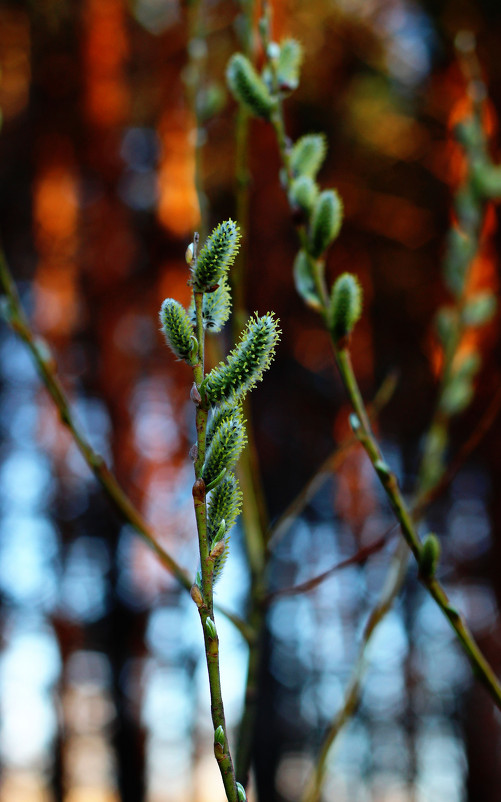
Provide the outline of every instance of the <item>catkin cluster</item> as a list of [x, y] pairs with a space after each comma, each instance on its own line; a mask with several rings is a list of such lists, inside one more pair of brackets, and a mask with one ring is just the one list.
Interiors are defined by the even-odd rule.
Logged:
[[[237, 344], [225, 360], [210, 371], [197, 386], [197, 397], [199, 404], [210, 412], [205, 433], [205, 460], [201, 469], [201, 476], [208, 494], [207, 513], [207, 533], [209, 549], [213, 549], [221, 540], [226, 546], [215, 560], [213, 576], [215, 581], [220, 574], [228, 553], [229, 534], [240, 512], [243, 497], [234, 470], [246, 442], [246, 433], [241, 404], [245, 396], [261, 379], [273, 358], [279, 334], [278, 322], [272, 312], [261, 316], [256, 315], [250, 319]], [[199, 363], [201, 350], [197, 338], [197, 311], [195, 295], [201, 296], [201, 317], [204, 331], [217, 332], [221, 330], [231, 313], [231, 297], [227, 275], [239, 249], [240, 232], [236, 222], [229, 220], [218, 225], [209, 237], [198, 255], [193, 258], [194, 246], [188, 246], [187, 257], [191, 271], [192, 300], [187, 311], [176, 299], [168, 298], [163, 302], [160, 312], [160, 322], [167, 344], [177, 358], [194, 367]]]
[[[324, 292], [325, 253], [339, 234], [343, 217], [343, 204], [336, 189], [321, 190], [316, 179], [327, 152], [324, 134], [312, 133], [303, 136], [294, 143], [286, 145], [282, 154], [284, 165], [281, 175], [282, 182], [286, 188], [293, 218], [303, 231], [302, 246], [296, 257], [293, 270], [296, 288], [307, 304], [324, 315], [334, 341], [339, 345], [350, 334], [361, 313], [361, 289], [355, 277], [347, 273], [340, 276], [329, 293]], [[260, 75], [247, 57], [239, 53], [232, 55], [227, 68], [227, 83], [234, 97], [254, 115], [272, 123], [278, 132], [280, 128], [281, 101], [299, 85], [302, 50], [297, 40], [287, 38], [279, 43], [270, 42], [266, 49], [267, 58]], [[217, 393], [222, 392], [218, 386], [212, 389]]]

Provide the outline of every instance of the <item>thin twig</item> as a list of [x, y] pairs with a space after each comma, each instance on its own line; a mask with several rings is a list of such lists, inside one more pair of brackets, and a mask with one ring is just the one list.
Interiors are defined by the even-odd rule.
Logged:
[[277, 590], [268, 594], [265, 598], [265, 603], [269, 604], [275, 601], [278, 597], [294, 595], [311, 591], [335, 573], [345, 568], [353, 565], [365, 563], [369, 557], [381, 550], [395, 533], [398, 525], [396, 524], [370, 544], [360, 549], [353, 555], [337, 563], [330, 568], [318, 575], [304, 582], [297, 585]]
[[343, 702], [328, 730], [323, 740], [321, 750], [302, 797], [302, 802], [318, 802], [327, 768], [327, 757], [335, 740], [340, 732], [356, 711], [359, 703], [361, 687], [367, 664], [367, 646], [376, 628], [392, 607], [396, 594], [403, 584], [407, 571], [409, 551], [405, 542], [400, 540], [393, 556], [380, 599], [371, 612], [364, 630], [357, 657], [343, 698]]
[[415, 516], [420, 517], [423, 511], [433, 503], [449, 486], [470, 455], [474, 451], [493, 425], [501, 410], [501, 387], [496, 392], [483, 416], [466, 442], [462, 445], [443, 475], [435, 485], [418, 497], [413, 508]]
[[[193, 486], [193, 496], [199, 543], [200, 561], [201, 587], [197, 584], [192, 587], [192, 598], [196, 602], [202, 626], [210, 690], [212, 719], [215, 733], [219, 732], [219, 737], [214, 742], [214, 752], [220, 771], [228, 802], [238, 802], [238, 795], [235, 772], [228, 740], [220, 678], [219, 649], [219, 640], [215, 626], [213, 598], [213, 584], [214, 560], [210, 551], [207, 528], [206, 486], [202, 476], [206, 450], [206, 432], [208, 416], [208, 408], [199, 402], [196, 407], [196, 420], [197, 442], [195, 464], [195, 482]], [[203, 293], [195, 290], [194, 294], [196, 317], [196, 337], [198, 344], [198, 358], [193, 370], [196, 385], [199, 391], [205, 376], [204, 363], [204, 351], [205, 335], [202, 310], [203, 304]], [[194, 235], [194, 245], [193, 264], [196, 264], [198, 239], [198, 234]], [[209, 628], [208, 621], [212, 622], [213, 630]]]
[[[371, 430], [348, 352], [346, 348], [336, 348], [336, 356], [342, 379], [357, 417], [359, 426], [356, 433], [374, 467], [399, 522], [402, 534], [419, 566], [421, 556], [422, 546], [409, 510], [401, 493], [396, 476], [389, 468], [385, 462], [380, 449]], [[452, 606], [444, 590], [436, 578], [419, 573], [419, 578], [451, 625], [473, 669], [475, 675], [487, 690], [497, 707], [501, 710], [501, 686], [494, 672], [478, 647], [462, 616]]]
[[70, 405], [56, 372], [54, 361], [48, 350], [47, 346], [35, 337], [22, 308], [19, 296], [5, 259], [4, 254], [0, 251], [0, 284], [6, 299], [4, 314], [13, 331], [23, 340], [32, 355], [41, 379], [58, 409], [61, 421], [70, 433], [85, 461], [122, 517], [133, 527], [154, 551], [164, 566], [178, 581], [188, 591], [192, 584], [187, 574], [160, 544], [141, 514], [126, 495], [105, 463], [103, 457], [94, 451], [74, 420]]
[[[375, 611], [376, 625], [380, 620], [379, 609], [383, 617], [400, 589], [408, 562], [408, 549], [410, 549], [419, 565], [422, 547], [410, 513], [400, 491], [396, 477], [386, 464], [372, 432], [370, 422], [352, 369], [349, 352], [338, 344], [331, 335], [332, 342], [339, 370], [357, 417], [355, 433], [366, 451], [386, 492], [399, 524], [406, 543], [398, 551], [395, 557], [397, 567], [389, 578], [383, 600]], [[501, 687], [494, 673], [477, 646], [463, 619], [451, 605], [443, 589], [435, 578], [420, 574], [420, 579], [451, 624], [477, 676], [487, 689], [497, 706], [501, 708]], [[276, 87], [273, 59], [269, 59], [268, 64], [270, 69], [277, 102], [271, 117], [284, 170], [286, 190], [289, 194], [292, 182], [290, 166], [290, 147], [286, 134], [282, 106]], [[318, 310], [323, 320], [327, 323], [328, 294], [324, 276], [324, 261], [316, 259], [311, 261], [315, 267], [313, 274], [319, 305]], [[325, 769], [327, 753], [332, 741], [324, 744], [315, 772], [318, 782], [314, 784], [313, 796], [309, 796], [311, 785], [305, 798], [310, 802], [319, 798], [321, 782]], [[355, 697], [359, 683], [357, 673], [363, 669], [363, 655], [366, 643], [365, 638], [361, 648], [361, 656], [346, 695], [343, 711], [350, 716], [351, 704]], [[299, 224], [297, 228], [299, 240], [305, 252], [309, 252], [304, 225]], [[336, 734], [347, 718], [342, 718], [332, 726]], [[265, 52], [269, 52], [268, 43], [265, 39]]]
[[[268, 550], [273, 550], [312, 498], [317, 494], [324, 482], [338, 470], [344, 459], [348, 450], [357, 443], [356, 437], [352, 435], [345, 438], [323, 462], [275, 522], [270, 532], [268, 542]], [[369, 407], [369, 417], [371, 421], [375, 420], [381, 411], [391, 399], [397, 385], [398, 375], [397, 371], [391, 371], [382, 383]]]
[[[4, 294], [4, 305], [3, 314], [12, 329], [25, 344], [31, 354], [41, 379], [58, 410], [61, 421], [71, 435], [85, 461], [121, 518], [131, 525], [157, 556], [162, 564], [175, 578], [185, 590], [190, 591], [192, 583], [187, 573], [164, 548], [159, 542], [158, 538], [133, 503], [120, 486], [116, 478], [105, 463], [104, 458], [93, 449], [75, 421], [70, 404], [56, 371], [55, 363], [46, 345], [35, 336], [24, 312], [16, 287], [2, 251], [0, 251], [0, 287]], [[218, 609], [233, 623], [248, 643], [253, 641], [254, 634], [246, 623], [234, 614], [217, 605]]]

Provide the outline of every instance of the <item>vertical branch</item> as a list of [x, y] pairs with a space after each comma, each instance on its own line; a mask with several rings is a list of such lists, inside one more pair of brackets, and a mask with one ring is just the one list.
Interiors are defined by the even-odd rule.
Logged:
[[[396, 558], [397, 565], [374, 619], [375, 623], [384, 615], [401, 585], [410, 549], [418, 564], [421, 581], [449, 621], [474, 670], [499, 706], [501, 688], [493, 672], [481, 654], [464, 622], [452, 608], [443, 590], [433, 575], [438, 542], [431, 536], [421, 545], [414, 522], [401, 493], [396, 477], [385, 462], [371, 427], [352, 367], [348, 347], [349, 335], [360, 313], [360, 299], [356, 297], [356, 281], [347, 274], [338, 280], [329, 294], [324, 275], [325, 260], [323, 255], [339, 232], [342, 209], [341, 201], [334, 190], [321, 192], [313, 179], [324, 155], [319, 137], [311, 136], [292, 146], [287, 137], [282, 108], [283, 93], [296, 87], [298, 80], [298, 45], [289, 44], [288, 62], [282, 59], [282, 46], [270, 41], [270, 11], [266, 3], [260, 27], [267, 60], [261, 77], [242, 56], [234, 56], [230, 63], [229, 84], [235, 97], [259, 116], [269, 121], [273, 126], [282, 162], [282, 178], [295, 219], [301, 249], [294, 267], [296, 285], [304, 300], [320, 314], [330, 335], [340, 373], [355, 413], [352, 417], [353, 430], [369, 456], [397, 518], [406, 544], [399, 548]], [[500, 192], [500, 169], [496, 171], [482, 153], [481, 139], [478, 135], [478, 115], [476, 124], [462, 134], [475, 153], [472, 162], [474, 166], [466, 223], [471, 225], [479, 219], [475, 205], [480, 193], [489, 198]], [[344, 713], [349, 715], [359, 682], [357, 676], [348, 689]], [[459, 326], [448, 344], [451, 363], [462, 333]], [[316, 780], [322, 777], [328, 748], [322, 752]], [[450, 278], [451, 289], [457, 298], [457, 275]], [[475, 252], [477, 231], [470, 238], [470, 252]], [[342, 715], [335, 731], [340, 729], [345, 719]], [[281, 81], [276, 79], [281, 68]], [[465, 269], [460, 277], [464, 283]], [[318, 794], [321, 783], [316, 783]]]
[[[208, 415], [207, 407], [199, 400], [196, 410], [196, 422], [197, 442], [195, 458], [195, 482], [193, 486], [193, 495], [199, 543], [201, 588], [195, 584], [192, 588], [192, 597], [197, 605], [202, 626], [211, 700], [211, 712], [215, 735], [214, 751], [219, 767], [228, 802], [239, 802], [234, 768], [228, 742], [220, 679], [219, 656], [219, 641], [214, 621], [213, 598], [213, 575], [216, 556], [209, 551], [207, 527], [206, 489], [202, 473], [206, 451], [206, 431]], [[198, 347], [196, 363], [193, 368], [198, 399], [204, 376], [204, 352], [205, 336], [202, 311], [204, 292], [194, 291], [196, 317], [196, 336]], [[192, 263], [196, 265], [199, 236], [196, 232], [193, 243], [193, 258]]]

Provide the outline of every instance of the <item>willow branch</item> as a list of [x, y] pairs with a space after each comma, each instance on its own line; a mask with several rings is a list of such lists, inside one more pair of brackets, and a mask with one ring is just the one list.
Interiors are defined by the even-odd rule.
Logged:
[[[219, 640], [214, 620], [213, 587], [214, 558], [209, 550], [207, 523], [206, 488], [202, 475], [206, 449], [206, 431], [208, 415], [208, 409], [200, 401], [196, 408], [196, 420], [197, 442], [195, 461], [195, 482], [193, 486], [193, 495], [200, 553], [201, 593], [198, 584], [192, 587], [192, 598], [196, 602], [200, 617], [203, 632], [205, 652], [209, 680], [211, 703], [211, 712], [214, 730], [218, 735], [214, 742], [214, 752], [220, 771], [228, 802], [238, 802], [238, 795], [235, 772], [228, 741], [220, 677], [219, 654]], [[194, 291], [196, 318], [196, 336], [198, 344], [198, 358], [193, 370], [196, 387], [200, 390], [204, 377], [204, 344], [205, 336], [202, 313], [203, 293]], [[198, 234], [194, 236], [194, 263], [197, 257]], [[212, 629], [208, 624], [209, 619], [212, 623]]]
[[[355, 432], [370, 459], [390, 502], [404, 538], [418, 565], [420, 564], [422, 546], [409, 510], [401, 493], [396, 476], [384, 461], [381, 451], [370, 428], [366, 412], [351, 364], [348, 350], [344, 348], [336, 349], [336, 356], [342, 379], [357, 417], [355, 424]], [[501, 710], [501, 686], [494, 672], [479, 649], [466, 623], [458, 611], [453, 608], [444, 590], [436, 578], [432, 576], [426, 576], [420, 573], [419, 579], [437, 604], [455, 632], [472, 667], [475, 675], [489, 693], [497, 707]]]

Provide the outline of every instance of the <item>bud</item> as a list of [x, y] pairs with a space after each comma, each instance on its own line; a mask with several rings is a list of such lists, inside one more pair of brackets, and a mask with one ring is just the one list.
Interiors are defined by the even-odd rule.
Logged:
[[374, 463], [374, 467], [380, 479], [383, 481], [391, 478], [391, 471], [388, 465], [382, 460], [378, 460]]
[[220, 724], [216, 729], [214, 733], [214, 744], [218, 744], [224, 748], [225, 742], [225, 734], [222, 726]]
[[360, 420], [356, 414], [352, 412], [349, 416], [349, 423], [352, 430], [355, 435], [357, 436], [361, 429], [361, 424]]
[[212, 559], [217, 559], [215, 558], [221, 557], [225, 550], [226, 546], [225, 540], [222, 539], [217, 541], [212, 549], [211, 549], [209, 557]]
[[302, 210], [309, 216], [314, 206], [318, 196], [318, 188], [314, 180], [310, 177], [305, 175], [301, 175], [292, 182], [289, 193], [289, 201], [293, 207], [298, 207]]
[[215, 624], [213, 620], [209, 616], [205, 622], [205, 628], [208, 636], [211, 640], [215, 640], [217, 637], [217, 632]]
[[308, 134], [297, 140], [292, 149], [290, 157], [290, 166], [293, 172], [297, 176], [308, 176], [314, 179], [326, 155], [327, 145], [324, 134]]
[[279, 89], [284, 92], [288, 92], [297, 88], [299, 84], [300, 70], [302, 59], [302, 49], [300, 44], [297, 40], [291, 39], [286, 39], [280, 45], [277, 66], [277, 77]]
[[195, 382], [193, 382], [192, 387], [190, 391], [190, 398], [192, 402], [196, 405], [200, 404], [202, 399], [197, 386]]
[[203, 606], [203, 598], [200, 589], [196, 583], [191, 587], [190, 594], [192, 599], [199, 608]]
[[194, 251], [194, 244], [193, 242], [188, 245], [188, 246], [185, 253], [185, 259], [187, 263], [187, 264], [191, 265], [192, 261], [193, 261]]
[[315, 262], [304, 250], [300, 250], [298, 253], [294, 262], [293, 271], [295, 286], [298, 293], [303, 299], [306, 304], [318, 312], [322, 309], [322, 302], [319, 296], [314, 278]]
[[431, 579], [435, 574], [441, 551], [439, 541], [435, 534], [429, 533], [422, 544], [419, 560], [419, 570], [422, 577]]
[[182, 305], [177, 301], [171, 298], [167, 298], [162, 304], [160, 312], [160, 320], [163, 332], [167, 343], [178, 359], [184, 360], [191, 365], [195, 364], [198, 348], [198, 344], [194, 336], [192, 327], [186, 311]]
[[239, 802], [246, 802], [247, 799], [245, 790], [242, 784], [238, 782], [236, 782], [237, 791], [238, 797]]
[[243, 104], [250, 112], [259, 117], [269, 120], [273, 109], [276, 105], [266, 86], [248, 59], [240, 53], [235, 53], [228, 63], [226, 74], [228, 86], [236, 100]]
[[361, 288], [355, 276], [349, 273], [345, 273], [338, 277], [333, 286], [329, 303], [328, 312], [328, 322], [330, 331], [335, 341], [338, 342], [343, 338], [349, 336], [362, 313], [362, 295]]
[[343, 207], [341, 199], [335, 190], [326, 190], [320, 194], [314, 208], [310, 231], [310, 246], [311, 254], [316, 258], [320, 257], [326, 249], [338, 235], [341, 226], [343, 211]]

